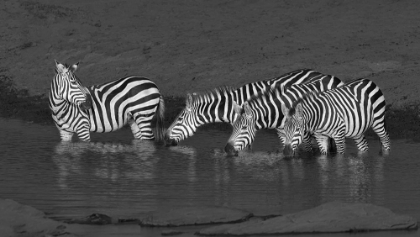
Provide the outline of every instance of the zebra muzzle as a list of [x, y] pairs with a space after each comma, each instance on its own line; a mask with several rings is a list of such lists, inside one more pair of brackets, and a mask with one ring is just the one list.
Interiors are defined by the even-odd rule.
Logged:
[[289, 145], [285, 145], [283, 151], [284, 156], [289, 157], [294, 156], [294, 151], [291, 146], [290, 143]]
[[166, 139], [166, 146], [177, 146], [178, 144], [178, 142], [174, 139]]
[[228, 142], [224, 149], [227, 154], [230, 155], [234, 156], [238, 156], [238, 152], [234, 147], [234, 146], [229, 143]]

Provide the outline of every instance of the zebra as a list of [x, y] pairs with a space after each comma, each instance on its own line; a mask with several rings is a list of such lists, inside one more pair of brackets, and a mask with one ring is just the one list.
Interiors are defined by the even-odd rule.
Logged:
[[[282, 112], [282, 106], [291, 107], [292, 102], [302, 97], [307, 93], [313, 91], [323, 91], [342, 86], [344, 83], [337, 77], [330, 75], [326, 75], [318, 79], [304, 84], [296, 84], [286, 88], [274, 88], [264, 93], [255, 96], [244, 102], [242, 106], [235, 104], [233, 105], [238, 116], [233, 124], [233, 131], [225, 147], [225, 152], [229, 154], [233, 154], [237, 155], [238, 151], [242, 150], [253, 142], [257, 131], [264, 128], [277, 129], [278, 137], [284, 142], [284, 137], [283, 126], [285, 118]], [[307, 152], [312, 150], [310, 139], [310, 134], [305, 134], [304, 147]]]
[[167, 145], [176, 145], [181, 141], [189, 137], [194, 135], [198, 127], [206, 124], [223, 122], [232, 124], [236, 117], [236, 114], [233, 109], [233, 103], [241, 104], [256, 94], [266, 91], [272, 87], [287, 87], [293, 84], [298, 84], [321, 78], [325, 75], [310, 69], [299, 69], [268, 80], [259, 81], [247, 84], [239, 88], [235, 89], [226, 86], [217, 88], [201, 93], [186, 94], [186, 104], [183, 110], [181, 111], [167, 130], [165, 135], [166, 137]]
[[93, 85], [89, 87], [84, 86], [74, 73], [78, 67], [79, 62], [71, 66], [56, 61], [56, 74], [52, 81], [49, 96], [49, 107], [51, 111], [54, 122], [59, 131], [60, 135], [62, 141], [71, 141], [74, 133], [78, 135], [79, 139], [83, 141], [90, 141], [90, 132], [95, 132], [102, 133], [115, 131], [129, 124], [135, 139], [148, 140], [154, 139], [158, 142], [163, 141], [164, 134], [163, 123], [165, 106], [163, 98], [155, 84], [150, 80], [144, 77], [130, 76], [99, 85]]
[[368, 151], [368, 143], [364, 136], [367, 129], [372, 128], [375, 133], [379, 136], [382, 146], [381, 151], [382, 155], [388, 155], [391, 147], [389, 135], [386, 130], [385, 121], [386, 104], [384, 95], [378, 86], [372, 81], [368, 79], [363, 78], [352, 81], [341, 87], [324, 92], [319, 92], [311, 93], [294, 103], [290, 109], [283, 107], [282, 109], [286, 117], [284, 128], [285, 138], [285, 145], [284, 154], [287, 156], [293, 155], [297, 147], [302, 141], [303, 132], [308, 131], [314, 134], [322, 154], [327, 154], [326, 144], [325, 140], [329, 137], [333, 138], [336, 144], [338, 154], [343, 154], [345, 150], [345, 138], [351, 138], [355, 140], [359, 155]]

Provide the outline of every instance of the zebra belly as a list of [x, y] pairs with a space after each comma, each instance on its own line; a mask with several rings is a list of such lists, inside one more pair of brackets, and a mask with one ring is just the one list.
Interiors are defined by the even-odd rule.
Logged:
[[92, 109], [96, 111], [90, 111], [89, 116], [90, 128], [90, 132], [104, 133], [111, 132], [118, 130], [124, 127], [128, 122], [128, 115], [126, 114], [123, 116], [118, 116], [117, 112], [107, 113], [106, 111], [102, 113], [98, 112], [99, 111], [95, 105]]

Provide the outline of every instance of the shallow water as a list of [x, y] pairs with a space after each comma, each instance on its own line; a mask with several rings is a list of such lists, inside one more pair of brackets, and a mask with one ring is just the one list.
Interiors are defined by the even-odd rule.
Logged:
[[[91, 143], [61, 143], [55, 127], [1, 119], [0, 148], [0, 198], [9, 198], [44, 211], [52, 218], [63, 220], [86, 216], [95, 213], [102, 213], [117, 218], [143, 217], [145, 213], [163, 208], [193, 206], [223, 206], [248, 210], [258, 215], [277, 213], [285, 214], [311, 208], [328, 201], [366, 202], [387, 207], [398, 213], [410, 215], [420, 220], [420, 148], [419, 144], [402, 141], [393, 141], [391, 154], [387, 157], [378, 156], [379, 141], [369, 139], [370, 151], [367, 156], [357, 157], [353, 141], [347, 141], [347, 154], [343, 157], [325, 157], [321, 156], [286, 159], [279, 153], [279, 141], [274, 133], [262, 131], [258, 134], [252, 151], [241, 152], [238, 157], [227, 157], [222, 150], [231, 131], [202, 130], [176, 147], [165, 147], [149, 142], [133, 141], [130, 130], [126, 129], [111, 134], [93, 134]], [[143, 235], [160, 235], [159, 229], [143, 229]]]

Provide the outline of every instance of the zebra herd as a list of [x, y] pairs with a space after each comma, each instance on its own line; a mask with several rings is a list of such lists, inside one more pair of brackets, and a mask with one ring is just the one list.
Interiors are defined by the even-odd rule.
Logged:
[[154, 139], [159, 142], [164, 142], [168, 145], [175, 145], [194, 134], [198, 127], [206, 124], [219, 122], [230, 123], [233, 127], [233, 131], [224, 150], [229, 154], [235, 154], [251, 145], [258, 130], [266, 128], [277, 130], [278, 136], [284, 145], [283, 153], [287, 156], [294, 156], [300, 145], [304, 151], [310, 152], [314, 148], [310, 139], [315, 138], [321, 153], [326, 155], [335, 143], [337, 153], [343, 154], [345, 150], [345, 138], [353, 138], [360, 153], [364, 153], [369, 149], [364, 134], [370, 127], [378, 135], [382, 144], [382, 153], [386, 155], [390, 150], [390, 141], [385, 124], [385, 114], [386, 106], [384, 96], [378, 86], [369, 79], [358, 79], [348, 83], [344, 83], [336, 77], [307, 69], [301, 69], [267, 80], [253, 82], [238, 88], [222, 87], [200, 93], [187, 94], [185, 107], [165, 132], [163, 125], [165, 107], [163, 98], [154, 82], [144, 77], [130, 76], [99, 85], [85, 87], [75, 74], [78, 64], [68, 65], [56, 62], [56, 74], [52, 82], [49, 97], [49, 105], [53, 119], [63, 141], [71, 141], [74, 133], [83, 141], [90, 141], [90, 132], [109, 132], [117, 130], [128, 124], [135, 138], [143, 140]]

